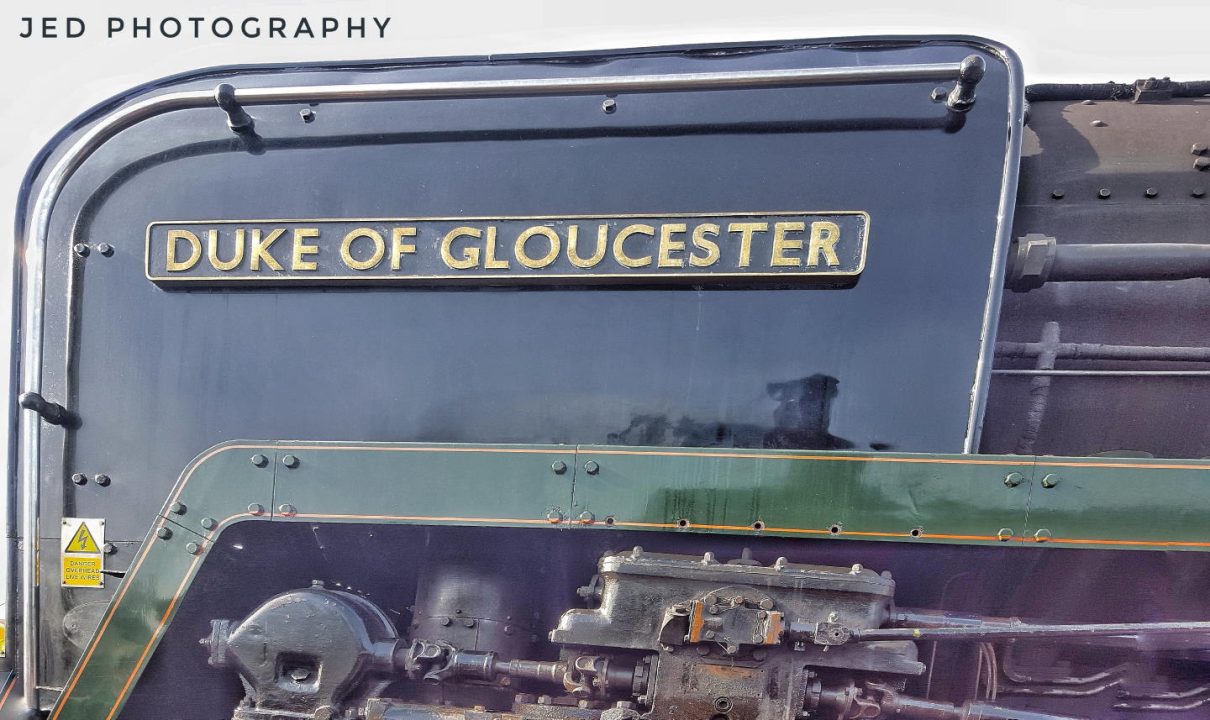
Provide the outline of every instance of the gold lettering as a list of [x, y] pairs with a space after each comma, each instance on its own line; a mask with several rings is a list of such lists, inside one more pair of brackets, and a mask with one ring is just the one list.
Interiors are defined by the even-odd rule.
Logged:
[[609, 225], [602, 222], [598, 227], [597, 244], [590, 258], [583, 258], [577, 255], [578, 225], [569, 225], [568, 230], [567, 251], [570, 262], [575, 266], [581, 268], [591, 268], [600, 263], [605, 254], [608, 237]]
[[415, 245], [403, 242], [404, 237], [415, 237], [418, 230], [414, 227], [394, 227], [392, 230], [392, 246], [391, 269], [397, 271], [401, 269], [402, 261], [402, 255], [406, 253], [415, 253], [416, 249]]
[[684, 259], [671, 257], [671, 253], [684, 251], [685, 247], [685, 242], [671, 239], [674, 234], [687, 232], [687, 225], [683, 223], [667, 223], [660, 226], [660, 240], [658, 248], [658, 259], [657, 266], [663, 268], [684, 267]]
[[763, 222], [748, 222], [746, 223], [730, 223], [728, 226], [728, 232], [737, 233], [741, 233], [740, 242], [740, 251], [737, 267], [747, 267], [750, 265], [752, 241], [755, 232], [766, 232], [768, 229], [768, 224]]
[[305, 260], [306, 256], [318, 254], [319, 250], [318, 246], [304, 243], [304, 239], [316, 238], [320, 236], [320, 230], [316, 228], [296, 228], [293, 233], [293, 248], [291, 269], [295, 271], [312, 270], [317, 269], [317, 262]]
[[440, 254], [446, 265], [452, 269], [465, 270], [477, 267], [480, 255], [480, 249], [476, 246], [467, 247], [461, 258], [455, 258], [452, 253], [451, 248], [454, 241], [461, 237], [467, 237], [478, 238], [482, 237], [482, 231], [473, 227], [461, 226], [449, 231], [443, 238], [440, 248]]
[[[170, 272], [176, 272], [187, 271], [196, 265], [201, 256], [202, 247], [199, 238], [192, 232], [185, 230], [170, 230], [167, 234], [167, 248], [166, 269]], [[184, 240], [188, 242], [191, 248], [189, 258], [183, 261], [177, 259], [178, 240]]]
[[255, 271], [260, 269], [262, 262], [271, 269], [275, 271], [281, 271], [282, 267], [268, 250], [284, 233], [286, 228], [276, 228], [262, 239], [261, 229], [252, 229], [252, 239], [250, 269]]
[[616, 261], [624, 267], [633, 268], [645, 267], [652, 263], [652, 257], [649, 255], [637, 258], [627, 255], [624, 246], [624, 241], [633, 235], [640, 234], [648, 235], [654, 238], [656, 229], [650, 225], [642, 224], [633, 224], [625, 227], [615, 236], [612, 247], [613, 254]]
[[[561, 245], [560, 237], [555, 230], [546, 226], [533, 226], [522, 232], [518, 237], [515, 244], [514, 253], [518, 261], [526, 267], [533, 269], [545, 268], [554, 262], [559, 253]], [[547, 254], [537, 260], [527, 255], [526, 242], [535, 235], [541, 235], [547, 238], [550, 246]]]
[[487, 227], [486, 246], [486, 250], [484, 262], [485, 269], [509, 269], [509, 264], [507, 258], [500, 260], [495, 258], [496, 250], [497, 229], [495, 225]]
[[837, 224], [829, 221], [817, 221], [811, 223], [811, 229], [807, 259], [807, 266], [815, 266], [819, 264], [820, 255], [822, 255], [828, 265], [833, 267], [841, 264], [835, 252], [835, 246], [840, 237], [840, 231]]
[[[361, 271], [372, 269], [380, 262], [385, 253], [385, 243], [381, 234], [370, 228], [362, 227], [350, 231], [343, 239], [340, 251], [343, 262], [351, 269]], [[373, 243], [373, 251], [368, 259], [362, 261], [355, 258], [352, 254], [351, 250], [353, 242], [362, 237], [368, 238]]]
[[805, 222], [777, 222], [774, 226], [774, 237], [770, 265], [774, 267], [793, 267], [801, 265], [801, 259], [796, 256], [786, 257], [785, 250], [801, 250], [803, 246], [801, 237], [791, 238], [786, 235], [790, 232], [802, 232], [805, 228]]
[[214, 269], [225, 272], [235, 269], [242, 261], [244, 256], [246, 232], [244, 228], [239, 228], [234, 231], [235, 245], [232, 260], [226, 261], [219, 259], [219, 232], [216, 228], [208, 231], [207, 253], [209, 262]]
[[700, 256], [695, 253], [690, 255], [689, 262], [693, 267], [709, 267], [716, 263], [720, 256], [720, 249], [717, 243], [707, 238], [707, 234], [716, 237], [720, 231], [719, 225], [711, 223], [704, 223], [695, 227], [692, 236], [692, 241], [695, 248], [706, 251], [705, 256]]

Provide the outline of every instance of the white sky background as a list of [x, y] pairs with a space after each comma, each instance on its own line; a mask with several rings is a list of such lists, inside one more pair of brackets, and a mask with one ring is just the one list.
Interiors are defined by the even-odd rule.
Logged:
[[[823, 2], [776, 0], [448, 0], [416, 2], [377, 0], [210, 0], [188, 3], [177, 0], [66, 0], [43, 2], [8, 0], [0, 11], [0, 73], [8, 90], [0, 108], [0, 306], [10, 298], [13, 219], [20, 180], [37, 151], [61, 127], [87, 108], [125, 89], [165, 75], [219, 64], [382, 58], [599, 49], [702, 42], [822, 37], [862, 34], [956, 33], [982, 35], [1012, 46], [1022, 58], [1027, 83], [1126, 81], [1149, 76], [1170, 76], [1178, 80], [1210, 80], [1210, 3], [1205, 0], [966, 0], [962, 1], [848, 0]], [[386, 39], [158, 39], [106, 38], [106, 17], [151, 18], [196, 16], [241, 18], [275, 16], [291, 18], [333, 16], [391, 16]], [[74, 39], [22, 39], [23, 16], [80, 16], [88, 25], [85, 37]], [[11, 337], [9, 307], [0, 308], [0, 337]], [[7, 404], [8, 364], [0, 361], [0, 399]]]

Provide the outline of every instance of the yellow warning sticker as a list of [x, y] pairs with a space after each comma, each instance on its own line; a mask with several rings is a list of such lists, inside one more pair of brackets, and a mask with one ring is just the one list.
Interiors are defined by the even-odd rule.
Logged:
[[103, 561], [104, 529], [105, 519], [64, 518], [62, 522], [61, 561], [61, 583], [63, 587], [104, 588]]

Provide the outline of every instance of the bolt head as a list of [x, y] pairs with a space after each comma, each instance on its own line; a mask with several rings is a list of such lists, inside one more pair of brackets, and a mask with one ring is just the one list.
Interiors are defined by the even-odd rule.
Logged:
[[595, 475], [599, 473], [600, 468], [599, 464], [595, 461], [590, 460], [585, 463], [584, 468], [586, 472], [590, 475]]
[[1090, 123], [1094, 127], [1104, 127], [1108, 124], [1104, 121], [1100, 120], [1095, 120]]
[[1014, 531], [1010, 528], [1002, 528], [997, 532], [997, 537], [1001, 542], [1005, 542], [1011, 540], [1014, 536]]
[[265, 507], [257, 503], [253, 503], [248, 505], [247, 509], [249, 513], [254, 516], [260, 516], [265, 514]]
[[562, 513], [556, 510], [551, 510], [546, 514], [546, 518], [549, 523], [553, 524], [557, 524], [561, 522], [563, 518]]
[[440, 617], [439, 624], [444, 627], [451, 625], [452, 621], [448, 616], [444, 617]]
[[187, 508], [183, 503], [178, 502], [174, 502], [170, 505], [169, 510], [170, 512], [177, 515], [185, 515]]
[[612, 98], [606, 98], [602, 103], [601, 107], [604, 112], [608, 114], [611, 114], [615, 112], [617, 107], [616, 100]]
[[157, 529], [156, 534], [158, 538], [166, 540], [171, 538], [173, 533], [171, 529], [163, 526]]
[[87, 244], [83, 243], [78, 243], [73, 246], [73, 250], [76, 255], [80, 257], [88, 257], [90, 253], [91, 249]]
[[579, 515], [578, 520], [580, 524], [586, 525], [590, 525], [594, 523], [595, 517], [593, 513], [588, 511], [584, 511]]
[[1060, 483], [1060, 477], [1056, 474], [1052, 473], [1048, 473], [1041, 479], [1041, 485], [1045, 488], [1054, 488]]
[[1101, 199], [1107, 199], [1111, 197], [1111, 190], [1108, 188], [1102, 188], [1098, 190], [1098, 197]]
[[116, 552], [117, 548], [115, 544], [110, 542], [105, 542], [102, 547], [102, 552], [106, 554], [112, 554]]
[[111, 479], [108, 475], [104, 474], [98, 474], [93, 477], [94, 481], [98, 486], [105, 487], [109, 485], [111, 481]]
[[1047, 529], [1043, 528], [1038, 530], [1034, 533], [1034, 537], [1036, 542], [1041, 543], [1047, 542], [1051, 537], [1051, 532]]
[[1003, 482], [1005, 486], [1011, 488], [1019, 486], [1025, 479], [1023, 474], [1019, 472], [1010, 472], [1005, 477]]
[[251, 463], [256, 467], [266, 467], [268, 463], [268, 459], [265, 455], [257, 453], [253, 455], [250, 459]]
[[203, 528], [207, 530], [211, 530], [215, 528], [218, 523], [214, 518], [206, 517], [201, 520], [200, 524]]
[[1051, 193], [1051, 197], [1056, 200], [1061, 199], [1065, 196], [1065, 191], [1062, 189], [1054, 189]]
[[1206, 190], [1203, 188], [1197, 187], [1199, 188], [1194, 188], [1191, 192], [1191, 196], [1197, 198], [1203, 198], [1206, 194]]
[[567, 470], [567, 464], [563, 461], [556, 461], [552, 463], [551, 468], [554, 473], [560, 475], [564, 474]]
[[932, 90], [930, 96], [933, 102], [942, 102], [947, 97], [949, 92], [947, 88], [938, 86]]
[[1206, 153], [1207, 149], [1207, 145], [1204, 143], [1194, 143], [1191, 147], [1190, 154], [1197, 155], [1201, 155]]
[[292, 517], [297, 514], [297, 509], [291, 504], [281, 504], [278, 509], [278, 514], [285, 517]]
[[287, 455], [283, 456], [281, 461], [284, 466], [291, 469], [298, 467], [300, 462], [297, 456], [288, 453]]
[[85, 485], [88, 481], [88, 477], [81, 473], [76, 473], [71, 476], [72, 483], [80, 486]]
[[315, 118], [315, 112], [309, 108], [304, 108], [299, 111], [299, 115], [303, 122], [308, 123], [312, 122]]
[[1158, 190], [1153, 187], [1148, 187], [1144, 193], [1145, 197], [1150, 198], [1154, 198], [1158, 196]]
[[191, 542], [186, 545], [185, 549], [189, 554], [194, 555], [200, 554], [201, 550], [201, 546], [197, 543]]
[[96, 247], [97, 251], [102, 255], [106, 257], [112, 256], [114, 252], [114, 249], [112, 245], [108, 243], [103, 242], [97, 244]]
[[1200, 171], [1205, 170], [1210, 167], [1210, 157], [1198, 157], [1194, 162], [1194, 168]]

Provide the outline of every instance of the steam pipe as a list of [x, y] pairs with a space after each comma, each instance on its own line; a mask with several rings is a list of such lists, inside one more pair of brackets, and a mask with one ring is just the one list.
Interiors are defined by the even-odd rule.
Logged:
[[1154, 281], [1210, 278], [1210, 244], [1192, 243], [1059, 244], [1054, 237], [1034, 233], [1018, 238], [1010, 251], [1006, 286], [1013, 290], [1022, 292], [1037, 288], [1048, 282], [1129, 281]]

